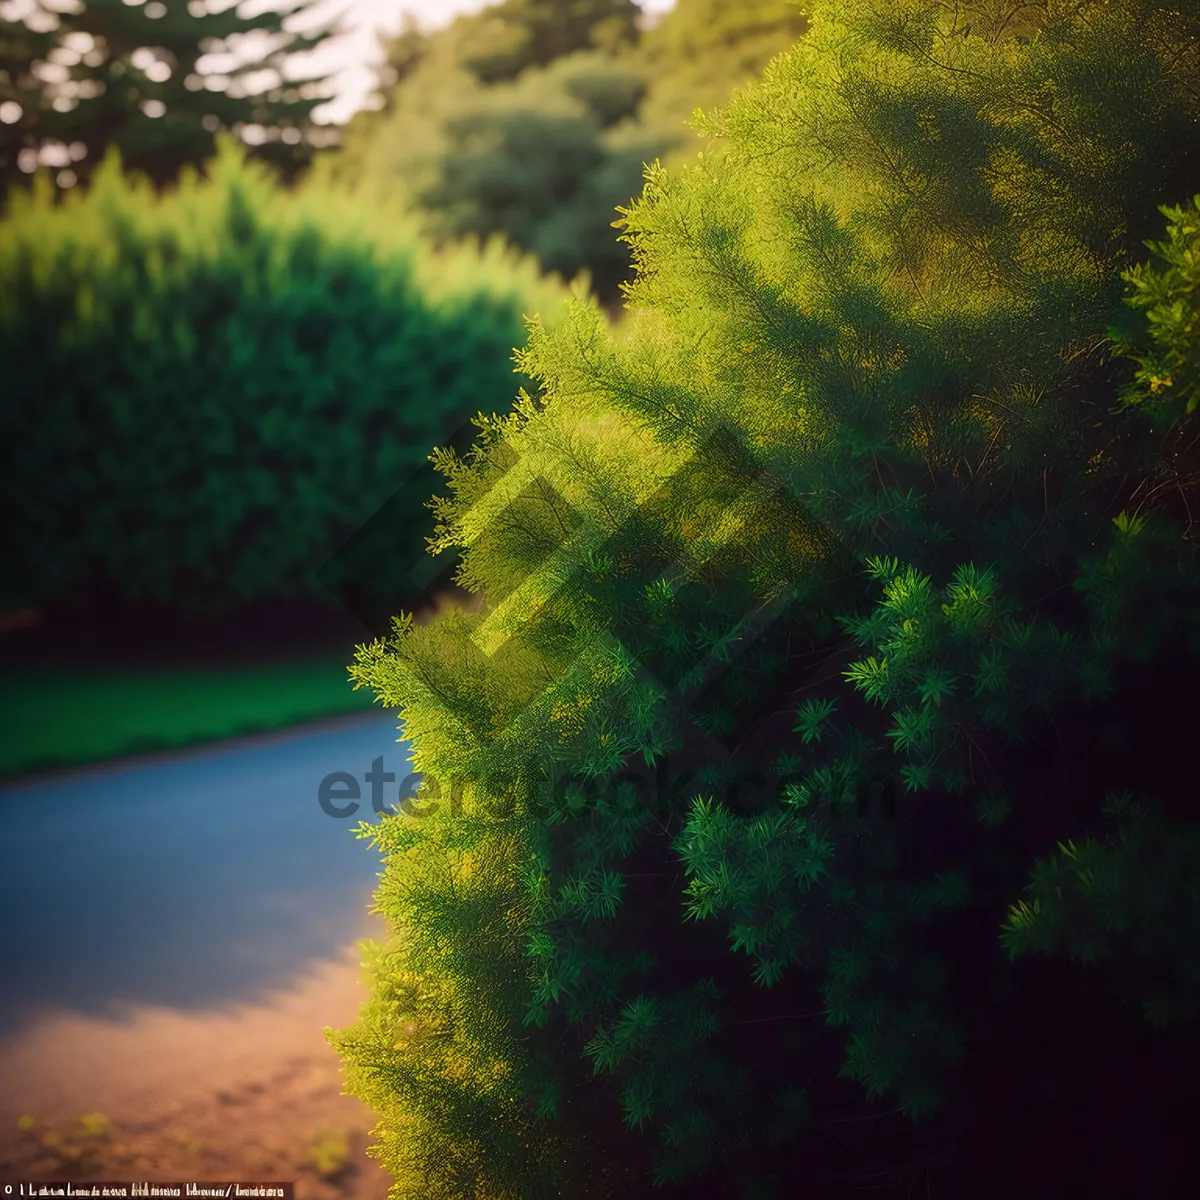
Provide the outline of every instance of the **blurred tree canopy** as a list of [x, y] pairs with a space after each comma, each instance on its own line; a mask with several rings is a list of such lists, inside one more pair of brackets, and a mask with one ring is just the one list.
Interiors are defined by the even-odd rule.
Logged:
[[505, 0], [465, 20], [458, 28], [460, 41], [456, 39], [463, 64], [483, 84], [509, 83], [531, 68], [544, 67], [566, 55], [594, 48], [615, 54], [632, 46], [637, 40], [639, 8], [632, 0]]
[[[274, 165], [288, 179], [308, 163], [318, 141], [309, 115], [326, 98], [323, 76], [289, 79], [283, 70], [288, 56], [317, 48], [334, 30], [328, 25], [302, 35], [284, 28], [289, 19], [311, 7], [313, 0], [294, 0], [278, 10], [243, 17], [237, 5], [216, 11], [202, 0], [86, 0], [69, 12], [40, 0], [28, 0], [20, 9], [11, 2], [0, 7], [0, 190], [28, 177], [40, 162], [70, 171], [63, 184], [85, 181], [111, 145], [117, 147], [127, 168], [149, 176], [158, 186], [174, 181], [185, 164], [198, 165], [213, 156], [217, 132], [231, 129], [252, 144], [251, 154]], [[202, 57], [234, 53], [239, 62], [221, 71], [197, 69]]]
[[582, 51], [527, 70], [511, 83], [481, 85], [466, 66], [432, 52], [412, 74], [392, 112], [380, 121], [360, 126], [357, 138], [333, 166], [336, 174], [382, 178], [401, 190], [424, 215], [426, 228], [438, 240], [499, 234], [537, 256], [544, 269], [570, 278], [586, 267], [599, 294], [612, 298], [628, 271], [628, 255], [611, 230], [616, 206], [642, 190], [643, 165], [670, 147], [670, 140], [645, 129], [635, 119], [646, 90], [645, 77], [631, 60], [597, 51]]
[[376, 179], [406, 195], [436, 239], [499, 234], [536, 255], [544, 268], [569, 277], [586, 268], [601, 302], [612, 307], [630, 273], [629, 251], [611, 233], [617, 209], [642, 191], [645, 164], [693, 152], [696, 137], [685, 124], [695, 108], [723, 103], [734, 89], [754, 79], [771, 58], [789, 48], [806, 29], [805, 15], [789, 0], [683, 0], [654, 28], [642, 33], [637, 7], [626, 0], [506, 0], [430, 35], [410, 23], [390, 44], [382, 79], [382, 106], [349, 122], [341, 149], [324, 164], [336, 177]]

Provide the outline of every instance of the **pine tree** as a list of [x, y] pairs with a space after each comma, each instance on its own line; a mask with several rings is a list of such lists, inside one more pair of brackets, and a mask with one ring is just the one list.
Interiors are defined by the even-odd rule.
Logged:
[[[1121, 664], [1162, 650], [1180, 626], [1195, 635], [1200, 564], [1186, 530], [1200, 496], [1194, 420], [1185, 410], [1164, 432], [1132, 395], [1119, 330], [1137, 344], [1152, 391], [1156, 360], [1191, 342], [1194, 290], [1138, 269], [1163, 212], [1200, 186], [1200, 14], [1157, 0], [1052, 0], [1016, 11], [989, 0], [833, 0], [813, 6], [809, 35], [700, 128], [720, 145], [677, 172], [655, 166], [621, 224], [637, 266], [619, 336], [584, 299], [554, 331], [534, 321], [518, 363], [538, 384], [509, 417], [481, 419], [474, 451], [434, 455], [447, 481], [432, 549], [460, 551], [459, 581], [485, 603], [361, 648], [352, 675], [398, 711], [418, 769], [441, 781], [471, 780], [479, 802], [523, 824], [525, 1012], [530, 1044], [505, 1043], [519, 1065], [541, 1046], [565, 1089], [572, 1047], [610, 1088], [627, 1128], [654, 1136], [661, 1184], [734, 1157], [760, 1156], [767, 1130], [794, 1129], [830, 1090], [779, 1037], [771, 1087], [757, 1086], [729, 991], [757, 995], [765, 1023], [817, 991], [814, 1021], [842, 1039], [842, 1075], [918, 1122], [945, 1110], [948, 1072], [972, 1036], [968, 1005], [955, 1005], [945, 943], [972, 930], [969, 906], [1010, 822], [1038, 816], [1013, 788], [1028, 740], [1057, 714], [1103, 700]], [[399, 932], [412, 911], [398, 893], [410, 863], [390, 860], [380, 903]], [[903, 819], [857, 820], [873, 779], [895, 788]], [[651, 802], [634, 777], [668, 761], [684, 775]], [[1134, 330], [1138, 285], [1165, 317]], [[439, 853], [412, 824], [413, 853]], [[1187, 953], [1187, 939], [1152, 948], [1157, 956]], [[427, 1111], [446, 1080], [425, 1079]], [[518, 1012], [521, 987], [493, 1001]]]
[[[253, 146], [252, 153], [290, 177], [307, 164], [317, 143], [325, 144], [309, 115], [325, 98], [325, 77], [289, 78], [284, 71], [286, 57], [317, 48], [333, 30], [329, 26], [301, 35], [285, 30], [285, 21], [309, 7], [309, 0], [300, 0], [280, 9], [244, 18], [235, 6], [212, 12], [202, 0], [157, 0], [131, 5], [121, 0], [88, 0], [73, 12], [53, 10], [38, 0], [32, 13], [20, 21], [6, 21], [1, 32], [0, 95], [9, 108], [0, 129], [0, 186], [27, 175], [41, 160], [67, 170], [63, 186], [86, 180], [111, 145], [117, 147], [127, 168], [149, 176], [159, 186], [175, 181], [183, 165], [200, 165], [213, 155], [218, 131], [233, 131]], [[269, 36], [270, 47], [221, 73], [198, 73], [199, 59], [210, 53], [238, 52], [238, 41], [250, 34]]]

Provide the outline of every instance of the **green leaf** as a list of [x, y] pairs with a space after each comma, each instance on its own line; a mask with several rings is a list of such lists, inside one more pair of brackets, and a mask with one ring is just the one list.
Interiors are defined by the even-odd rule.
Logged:
[[647, 1085], [641, 1080], [633, 1080], [622, 1092], [622, 1105], [625, 1114], [623, 1120], [626, 1125], [632, 1129], [641, 1129], [651, 1117], [657, 1107]]
[[794, 732], [799, 732], [804, 743], [821, 740], [824, 726], [836, 708], [836, 703], [831, 700], [819, 700], [812, 697], [797, 709], [797, 723], [794, 727]]
[[930, 789], [933, 769], [931, 763], [923, 763], [919, 764], [908, 764], [902, 767], [900, 773], [905, 785], [906, 792], [912, 793]]
[[542, 1092], [536, 1110], [536, 1114], [539, 1119], [548, 1120], [556, 1117], [561, 1097], [561, 1090], [557, 1082], [550, 1082]]
[[622, 1055], [613, 1038], [612, 1033], [602, 1027], [584, 1047], [583, 1054], [592, 1060], [594, 1074], [598, 1074], [602, 1071], [612, 1071], [619, 1065]]
[[850, 681], [856, 689], [863, 693], [867, 698], [878, 703], [883, 703], [889, 694], [890, 682], [886, 657], [879, 661], [873, 656], [865, 660], [854, 663], [843, 673], [843, 677]]
[[774, 958], [760, 958], [758, 963], [753, 973], [753, 981], [758, 985], [764, 987], [772, 987], [781, 979], [788, 964], [788, 960], [779, 956]]
[[1011, 810], [1011, 804], [1007, 796], [1000, 793], [987, 793], [979, 799], [976, 805], [976, 815], [978, 820], [988, 828], [996, 828], [1007, 818]]
[[918, 687], [922, 702], [928, 705], [940, 706], [942, 700], [952, 695], [957, 680], [946, 671], [930, 666]]
[[894, 748], [897, 752], [926, 751], [932, 746], [933, 715], [928, 707], [917, 711], [907, 709], [894, 713], [894, 727], [887, 731], [885, 736], [893, 740]]
[[735, 952], [743, 951], [752, 955], [759, 940], [759, 931], [753, 926], [740, 924], [734, 926], [730, 934], [732, 947]]
[[553, 940], [548, 933], [540, 930], [532, 934], [529, 944], [526, 950], [526, 954], [533, 957], [546, 958], [553, 956], [555, 949]]
[[894, 557], [872, 557], [867, 559], [865, 565], [867, 573], [878, 582], [885, 584], [890, 583], [899, 573], [901, 569], [899, 561]]

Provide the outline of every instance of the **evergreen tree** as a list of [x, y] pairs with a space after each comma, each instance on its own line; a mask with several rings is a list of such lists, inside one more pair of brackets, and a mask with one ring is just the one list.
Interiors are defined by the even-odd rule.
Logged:
[[642, 129], [635, 120], [646, 86], [644, 76], [628, 62], [593, 51], [562, 57], [546, 68], [530, 67], [515, 82], [482, 86], [462, 67], [449, 80], [439, 55], [423, 61], [400, 92], [391, 113], [349, 135], [350, 145], [328, 161], [333, 175], [348, 180], [361, 173], [406, 195], [424, 218], [428, 234], [439, 241], [498, 235], [537, 255], [543, 269], [569, 279], [587, 269], [599, 294], [612, 303], [619, 283], [628, 276], [628, 253], [614, 238], [611, 226], [618, 206], [639, 190], [644, 166], [671, 143]]
[[394, 112], [400, 84], [409, 79], [428, 55], [434, 43], [434, 38], [423, 30], [415, 17], [406, 13], [400, 33], [390, 37], [379, 37], [380, 47], [383, 52], [384, 62], [377, 75], [377, 92], [372, 96], [373, 104], [351, 118], [351, 123], [361, 124], [365, 121], [378, 120]]
[[771, 56], [790, 46], [806, 26], [800, 11], [774, 0], [714, 9], [702, 0], [685, 0], [655, 31], [638, 41], [635, 5], [620, 3], [539, 3], [497, 4], [430, 37], [410, 26], [388, 49], [380, 111], [364, 112], [350, 122], [341, 148], [326, 164], [340, 178], [373, 177], [408, 195], [437, 238], [498, 233], [537, 255], [545, 268], [569, 277], [586, 268], [602, 304], [615, 307], [630, 268], [629, 250], [612, 236], [615, 210], [640, 189], [644, 164], [661, 156], [692, 153], [694, 140], [683, 122], [696, 106], [723, 102], [735, 87], [753, 78]]
[[[840, 1040], [840, 1075], [914, 1121], [953, 1120], [981, 1099], [951, 1086], [964, 1051], [994, 1036], [1004, 1008], [960, 966], [964, 947], [991, 972], [1004, 951], [1086, 944], [1094, 921], [1135, 966], [1153, 964], [1152, 1014], [1195, 1016], [1194, 930], [1130, 943], [1130, 933], [1188, 891], [1193, 845], [1148, 822], [1123, 850], [1087, 849], [1079, 888], [1104, 880], [1101, 900], [1066, 894], [1070, 867], [1038, 868], [1032, 899], [1062, 887], [1062, 910], [1008, 911], [1025, 866], [1007, 830], [1052, 846], [1102, 816], [1099, 798], [1054, 777], [1038, 791], [1022, 771], [1033, 744], [1067, 713], [1087, 721], [1121, 699], [1120, 672], [1139, 658], [1200, 652], [1200, 565], [1188, 530], [1200, 496], [1194, 404], [1193, 216], [1181, 212], [1163, 272], [1144, 263], [1163, 212], [1200, 191], [1200, 14], [1164, 0], [1049, 0], [1015, 10], [994, 0], [827, 0], [813, 5], [809, 35], [700, 128], [717, 147], [676, 173], [655, 167], [622, 222], [637, 267], [620, 336], [582, 299], [554, 331], [534, 322], [518, 363], [538, 384], [507, 418], [481, 418], [473, 452], [434, 456], [447, 481], [432, 549], [460, 551], [459, 581], [484, 603], [360, 648], [352, 675], [398, 711], [418, 769], [443, 790], [467, 780], [477, 808], [515, 840], [487, 878], [524, 868], [524, 900], [507, 908], [526, 945], [504, 983], [492, 963], [486, 1011], [529, 1029], [529, 1042], [479, 1031], [527, 1087], [508, 1130], [569, 1110], [575, 1050], [608, 1092], [626, 1129], [652, 1135], [660, 1184], [707, 1170], [707, 1187], [731, 1191], [731, 1160], [789, 1171], [789, 1192], [812, 1180], [792, 1138], [841, 1094], [821, 1072], [827, 1036]], [[414, 861], [442, 853], [420, 823], [397, 816], [379, 904], [399, 936], [420, 924], [407, 961], [435, 963], [470, 911], [452, 889], [416, 904], [404, 891]], [[424, 1113], [463, 1078], [446, 1063], [405, 1085]], [[897, 794], [895, 820], [856, 820], [874, 780]], [[441, 1154], [450, 1163], [483, 1132], [449, 1126]], [[669, 761], [680, 777], [652, 798], [637, 783]], [[398, 1158], [406, 1131], [385, 1118], [384, 1160]], [[365, 1043], [347, 1056], [385, 1092]]]
[[[64, 184], [86, 179], [111, 145], [117, 147], [128, 169], [147, 175], [159, 186], [174, 181], [183, 165], [200, 165], [213, 156], [218, 131], [233, 131], [252, 144], [255, 157], [268, 161], [290, 177], [307, 164], [322, 135], [310, 120], [311, 111], [326, 98], [324, 77], [289, 79], [284, 70], [288, 56], [316, 48], [334, 31], [328, 26], [303, 35], [284, 30], [286, 20], [310, 7], [310, 0], [298, 0], [277, 10], [244, 17], [236, 6], [214, 11], [202, 0], [154, 0], [130, 5], [123, 0], [87, 0], [74, 12], [52, 9], [40, 1], [23, 21], [6, 21], [1, 33], [0, 94], [10, 106], [0, 130], [0, 183], [8, 184], [33, 170], [40, 159], [69, 170]], [[222, 72], [199, 73], [197, 64], [206, 54], [239, 53], [239, 41], [250, 34], [269, 36], [267, 48]]]

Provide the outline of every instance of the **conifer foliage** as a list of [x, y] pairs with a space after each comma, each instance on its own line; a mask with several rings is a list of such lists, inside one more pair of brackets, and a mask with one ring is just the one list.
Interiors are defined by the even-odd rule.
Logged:
[[[509, 416], [484, 419], [472, 453], [434, 456], [447, 481], [432, 549], [461, 551], [460, 581], [485, 603], [361, 648], [352, 675], [399, 712], [418, 769], [441, 786], [468, 780], [480, 804], [522, 826], [524, 968], [493, 1001], [521, 1019], [530, 1040], [490, 1043], [549, 1084], [529, 1087], [521, 1119], [553, 1117], [581, 1058], [629, 1130], [655, 1143], [659, 1184], [720, 1167], [723, 1156], [795, 1132], [826, 1089], [780, 1039], [773, 1078], [758, 1083], [732, 1012], [747, 991], [769, 1009], [771, 995], [817, 998], [811, 1020], [841, 1040], [841, 1075], [918, 1122], [945, 1110], [949, 1075], [977, 1032], [942, 946], [989, 912], [988, 954], [1064, 949], [1154, 963], [1149, 1015], [1195, 1014], [1188, 936], [1136, 934], [1187, 886], [1190, 843], [1122, 800], [1106, 809], [1115, 833], [1075, 847], [1072, 827], [1041, 831], [1065, 858], [1037, 868], [1027, 896], [998, 906], [977, 882], [1003, 852], [1006, 824], [1037, 819], [1032, 800], [1013, 790], [1024, 746], [1057, 712], [1105, 702], [1122, 662], [1152, 656], [1184, 627], [1195, 651], [1200, 566], [1187, 533], [1199, 481], [1188, 397], [1195, 360], [1194, 218], [1184, 206], [1200, 188], [1200, 14], [1156, 0], [1051, 0], [1013, 7], [987, 1], [843, 0], [815, 5], [807, 37], [702, 126], [722, 147], [673, 174], [655, 167], [622, 222], [638, 268], [619, 335], [583, 300], [557, 330], [533, 322], [519, 363], [538, 385]], [[392, 857], [379, 902], [400, 933], [417, 912], [401, 894], [409, 860]], [[895, 820], [854, 820], [868, 781], [896, 788]], [[687, 780], [651, 799], [628, 772], [670, 761]], [[383, 833], [432, 856], [441, 851], [419, 820], [396, 815]], [[446, 1074], [404, 1082], [408, 1102], [425, 1112], [455, 1080]], [[451, 934], [461, 902], [447, 893], [437, 927], [421, 924], [411, 952]], [[759, 786], [754, 805], [736, 800], [749, 777]], [[367, 1052], [348, 1051], [357, 1072], [370, 1071]], [[378, 1020], [380, 991], [359, 1024]]]

